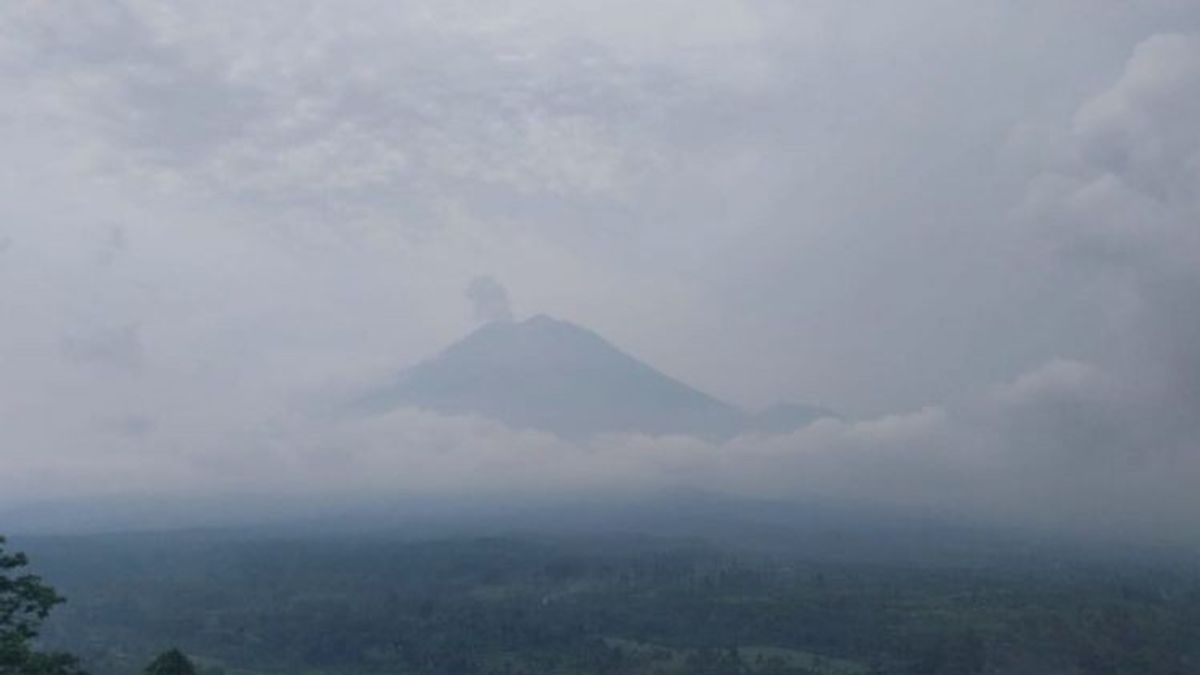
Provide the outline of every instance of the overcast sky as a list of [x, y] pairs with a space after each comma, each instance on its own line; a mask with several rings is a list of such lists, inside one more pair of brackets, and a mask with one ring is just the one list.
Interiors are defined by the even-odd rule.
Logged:
[[[631, 1], [375, 2], [10, 2], [0, 5], [0, 482], [10, 499], [100, 491], [274, 483], [292, 490], [341, 477], [345, 485], [404, 480], [462, 488], [486, 465], [514, 485], [535, 484], [549, 472], [567, 482], [686, 480], [750, 492], [885, 493], [1026, 516], [1034, 509], [1187, 528], [1200, 467], [1200, 109], [1200, 7], [1193, 0]], [[545, 313], [586, 325], [665, 372], [747, 408], [787, 399], [825, 405], [847, 416], [786, 438], [741, 439], [716, 447], [679, 439], [609, 439], [606, 452], [475, 420], [446, 420], [411, 411], [350, 429], [322, 417], [321, 402], [333, 393], [427, 357], [491, 317]]]

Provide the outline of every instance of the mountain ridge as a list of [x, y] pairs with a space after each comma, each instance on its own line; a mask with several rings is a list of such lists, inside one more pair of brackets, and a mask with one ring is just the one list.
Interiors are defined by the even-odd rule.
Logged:
[[482, 326], [433, 357], [401, 371], [389, 383], [370, 392], [357, 402], [360, 410], [379, 413], [401, 407], [416, 407], [446, 414], [473, 414], [500, 421], [512, 427], [540, 429], [570, 438], [625, 432], [655, 435], [681, 434], [722, 441], [747, 431], [784, 432], [830, 414], [822, 409], [794, 404], [781, 404], [760, 414], [749, 413], [666, 374], [629, 355], [593, 331], [573, 323], [540, 314], [521, 321], [493, 321]]

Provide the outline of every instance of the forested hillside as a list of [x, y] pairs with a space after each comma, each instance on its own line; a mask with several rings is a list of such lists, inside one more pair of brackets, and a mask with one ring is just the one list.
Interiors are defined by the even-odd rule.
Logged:
[[167, 645], [179, 645], [205, 673], [505, 673], [741, 673], [842, 674], [1093, 673], [1182, 674], [1200, 669], [1200, 581], [1186, 565], [1139, 566], [1046, 560], [1023, 565], [887, 564], [808, 562], [803, 556], [759, 555], [699, 542], [632, 537], [544, 538], [522, 537], [406, 541], [389, 537], [257, 539], [209, 534], [165, 536], [68, 538], [29, 541], [43, 571], [69, 598], [44, 629], [45, 644], [77, 653], [94, 675], [134, 673]]

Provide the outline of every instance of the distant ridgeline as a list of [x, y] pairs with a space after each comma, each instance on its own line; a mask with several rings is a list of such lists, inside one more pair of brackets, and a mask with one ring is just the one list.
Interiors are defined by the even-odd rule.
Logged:
[[670, 377], [623, 352], [592, 331], [574, 324], [541, 315], [519, 322], [497, 321], [485, 325], [433, 358], [400, 372], [392, 381], [373, 389], [353, 402], [352, 411], [379, 413], [402, 407], [426, 409], [446, 414], [472, 414], [500, 421], [513, 428], [546, 430], [570, 439], [619, 432], [659, 435], [677, 434], [721, 441], [745, 432], [786, 433], [833, 414], [826, 409], [796, 404], [780, 404], [760, 413], [749, 413]]

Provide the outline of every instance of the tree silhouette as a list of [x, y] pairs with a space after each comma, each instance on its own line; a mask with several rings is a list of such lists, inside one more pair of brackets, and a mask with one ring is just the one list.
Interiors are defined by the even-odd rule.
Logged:
[[34, 651], [33, 644], [41, 625], [53, 607], [65, 601], [52, 587], [44, 583], [39, 576], [22, 572], [29, 562], [24, 553], [7, 553], [5, 549], [6, 539], [0, 535], [0, 675], [86, 675], [78, 666], [78, 658], [66, 653], [47, 653]]
[[147, 675], [196, 675], [195, 667], [187, 657], [178, 648], [172, 648], [158, 656], [143, 672]]

